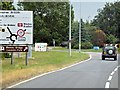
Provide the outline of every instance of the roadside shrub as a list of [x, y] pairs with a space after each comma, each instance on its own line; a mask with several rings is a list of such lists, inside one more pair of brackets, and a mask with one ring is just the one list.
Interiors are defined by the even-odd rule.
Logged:
[[91, 49], [93, 46], [94, 45], [90, 42], [82, 42], [81, 48], [84, 49]]
[[73, 48], [74, 49], [78, 49], [79, 48], [79, 44], [78, 43], [74, 45]]
[[120, 53], [120, 48], [118, 48], [118, 53]]
[[4, 58], [11, 58], [11, 55], [8, 53], [2, 53], [2, 58], [4, 61]]
[[114, 43], [118, 42], [118, 37], [117, 39], [114, 35], [110, 34], [111, 35], [107, 35], [106, 39], [106, 43], [111, 44], [116, 44]]

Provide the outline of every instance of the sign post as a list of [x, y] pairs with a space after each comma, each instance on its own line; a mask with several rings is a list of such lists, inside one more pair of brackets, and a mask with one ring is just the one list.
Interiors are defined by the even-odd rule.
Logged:
[[53, 45], [55, 48], [55, 39], [53, 39]]
[[20, 58], [20, 52], [18, 52], [18, 58]]
[[28, 45], [28, 58], [32, 58], [32, 46], [30, 45]]
[[70, 6], [69, 13], [69, 54], [71, 57], [71, 2], [70, 0], [70, 4], [69, 8]]
[[13, 60], [13, 52], [11, 52], [11, 65], [12, 65], [14, 61]]
[[[13, 11], [7, 10], [0, 10], [0, 44], [4, 46], [2, 48], [2, 52], [11, 52], [11, 63], [12, 65], [14, 61], [13, 58], [13, 52], [18, 52], [18, 58], [19, 56], [20, 58], [20, 54], [19, 52], [26, 52], [26, 66], [28, 62], [28, 53], [27, 53], [29, 48], [32, 49], [29, 47], [25, 45], [32, 45], [33, 43], [33, 11], [15, 11], [11, 10]], [[29, 51], [30, 56], [29, 54], [30, 58], [32, 54], [32, 50], [29, 50]]]
[[28, 63], [28, 52], [26, 52], [26, 60], [25, 64], [27, 67]]
[[28, 63], [28, 48], [30, 47], [26, 46], [3, 46], [2, 49], [3, 47], [2, 52], [11, 52], [11, 66], [14, 62], [13, 56], [13, 52], [26, 52], [26, 61], [25, 65], [29, 64]]

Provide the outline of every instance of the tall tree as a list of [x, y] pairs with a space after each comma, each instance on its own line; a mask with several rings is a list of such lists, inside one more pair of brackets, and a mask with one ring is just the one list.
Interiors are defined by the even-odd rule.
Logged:
[[15, 7], [13, 6], [13, 2], [1, 2], [0, 4], [0, 8], [3, 10], [15, 10]]
[[100, 46], [104, 46], [105, 40], [106, 40], [106, 36], [104, 32], [101, 30], [96, 30], [93, 35], [93, 41], [94, 45]]
[[119, 31], [120, 33], [120, 26], [119, 28], [120, 24], [120, 21], [119, 23], [120, 19], [120, 2], [118, 1], [114, 3], [106, 3], [105, 7], [101, 10], [99, 10], [99, 14], [96, 16], [95, 17], [94, 21], [93, 19], [93, 24], [100, 28], [101, 29], [106, 33], [104, 34], [111, 35], [111, 34], [114, 35], [114, 37], [119, 38], [120, 38], [119, 35], [120, 37]]
[[[33, 11], [34, 15], [34, 38], [35, 42], [46, 42], [50, 44], [52, 44], [52, 39], [55, 39], [57, 44], [59, 44], [61, 41], [68, 40], [69, 23], [69, 3], [67, 2], [31, 2], [33, 3], [29, 2], [30, 3], [26, 2], [21, 2], [23, 3], [19, 3], [19, 5], [22, 5], [24, 10], [29, 10]], [[72, 9], [72, 21], [74, 17], [74, 13]]]

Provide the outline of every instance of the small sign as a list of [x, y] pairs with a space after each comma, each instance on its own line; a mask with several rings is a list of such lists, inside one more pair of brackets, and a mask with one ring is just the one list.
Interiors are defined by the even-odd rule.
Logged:
[[28, 46], [2, 46], [1, 48], [2, 52], [28, 52]]
[[93, 49], [95, 50], [99, 50], [100, 49], [99, 46], [94, 46]]
[[47, 43], [35, 43], [35, 51], [44, 51], [42, 52], [47, 51]]

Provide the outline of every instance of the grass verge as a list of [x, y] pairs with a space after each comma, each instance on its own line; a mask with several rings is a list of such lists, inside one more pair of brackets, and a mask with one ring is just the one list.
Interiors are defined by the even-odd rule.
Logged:
[[120, 55], [120, 48], [118, 48], [118, 52]]
[[[83, 53], [84, 52], [102, 52], [102, 48], [98, 49], [100, 50], [88, 49], [81, 49]], [[61, 47], [56, 47], [51, 50], [69, 50], [67, 48]], [[74, 51], [79, 49], [72, 49]]]
[[98, 49], [100, 50], [88, 49], [82, 49], [83, 52], [102, 52], [102, 48]]
[[29, 78], [34, 76], [37, 75], [47, 72], [59, 69], [72, 64], [75, 63], [76, 63], [89, 58], [89, 56], [90, 55], [81, 53], [73, 52], [72, 51], [72, 55], [71, 58], [67, 52], [57, 52], [53, 51], [51, 52], [33, 52], [33, 55], [34, 59], [29, 59], [29, 65], [27, 66], [25, 66], [25, 57], [18, 58], [14, 58], [14, 64], [12, 65], [10, 65], [10, 59], [6, 59], [2, 61], [2, 81], [3, 87], [6, 87], [10, 85], [18, 82]]

